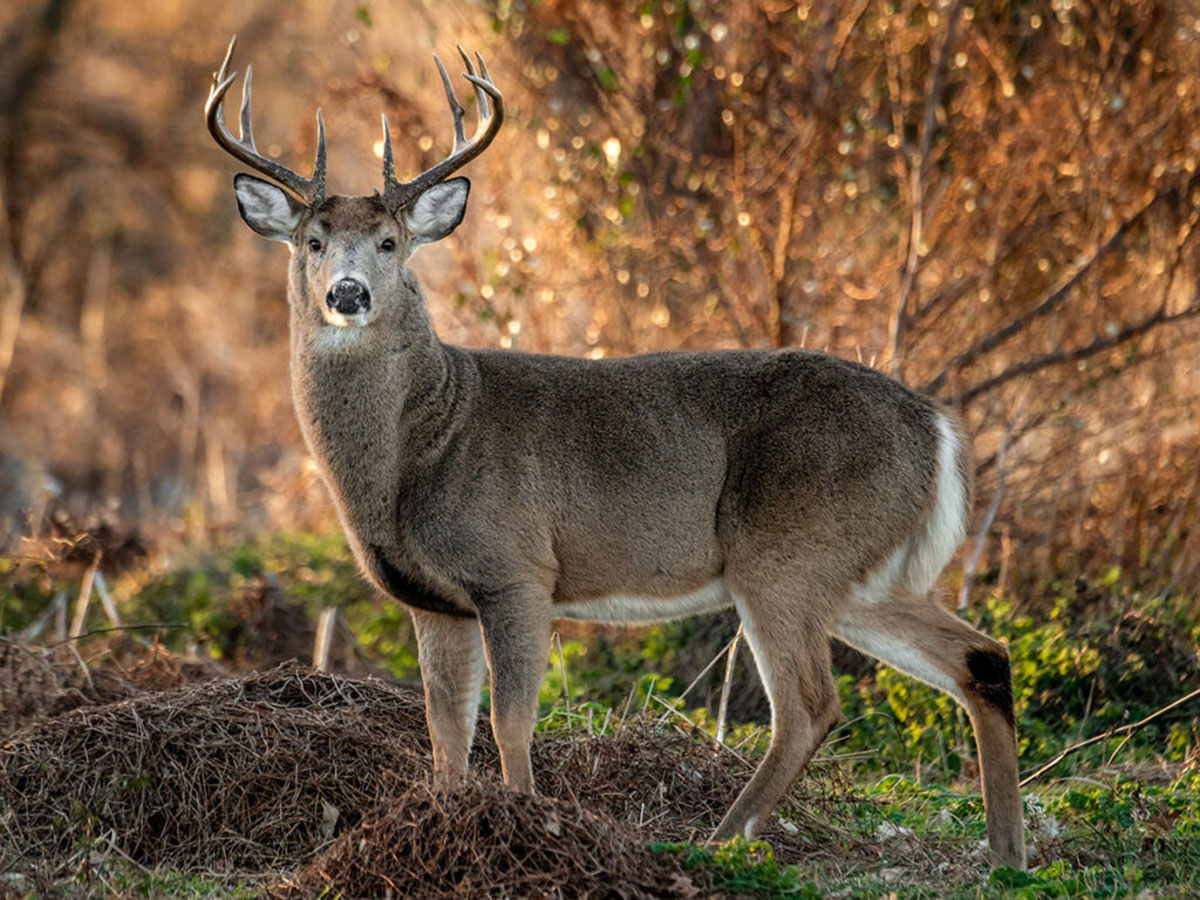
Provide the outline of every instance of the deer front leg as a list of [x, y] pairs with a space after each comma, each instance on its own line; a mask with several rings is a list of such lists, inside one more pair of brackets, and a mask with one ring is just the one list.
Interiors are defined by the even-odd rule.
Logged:
[[484, 668], [484, 660], [479, 621], [473, 618], [458, 618], [409, 608], [416, 634], [419, 660], [426, 700], [426, 714], [433, 752], [435, 781], [444, 783], [467, 774], [469, 754], [474, 735]]
[[547, 666], [550, 634], [551, 598], [541, 589], [518, 586], [490, 593], [477, 603], [491, 681], [491, 718], [494, 734], [500, 753], [504, 782], [515, 790], [533, 794], [534, 785], [530, 755], [530, 745], [537, 715], [539, 689]]

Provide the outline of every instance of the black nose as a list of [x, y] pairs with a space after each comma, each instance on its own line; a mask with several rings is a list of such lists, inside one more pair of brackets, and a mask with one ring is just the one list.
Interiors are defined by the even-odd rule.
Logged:
[[338, 281], [327, 293], [326, 301], [329, 308], [343, 315], [348, 315], [368, 310], [370, 306], [370, 294], [365, 285], [355, 279], [348, 278]]

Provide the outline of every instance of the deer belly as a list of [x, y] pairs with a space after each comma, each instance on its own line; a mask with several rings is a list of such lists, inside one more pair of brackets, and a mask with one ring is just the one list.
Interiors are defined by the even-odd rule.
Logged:
[[662, 622], [720, 610], [732, 606], [732, 599], [723, 578], [717, 578], [689, 593], [662, 597], [611, 595], [587, 599], [574, 599], [555, 603], [554, 617], [600, 622], [638, 624]]

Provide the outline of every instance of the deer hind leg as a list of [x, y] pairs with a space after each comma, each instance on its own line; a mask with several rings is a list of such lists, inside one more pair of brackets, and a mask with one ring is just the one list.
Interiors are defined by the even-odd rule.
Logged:
[[838, 618], [833, 632], [847, 643], [955, 697], [969, 714], [976, 740], [991, 851], [1000, 863], [1024, 869], [1026, 860], [1008, 651], [1001, 643], [987, 637], [932, 599], [900, 598], [877, 603], [858, 602], [845, 609]]
[[426, 700], [426, 716], [432, 744], [435, 780], [441, 784], [467, 773], [469, 753], [474, 736], [484, 669], [484, 657], [478, 620], [437, 614], [409, 608], [418, 643], [418, 654]]
[[712, 840], [723, 841], [739, 835], [752, 839], [840, 716], [840, 706], [831, 669], [828, 637], [822, 623], [796, 613], [796, 604], [773, 611], [769, 603], [751, 601], [735, 595], [734, 601], [771, 706], [772, 717], [771, 740], [766, 755], [753, 776], [715, 830]]
[[551, 602], [549, 597], [536, 590], [513, 588], [489, 594], [478, 606], [491, 681], [491, 716], [494, 734], [500, 753], [503, 777], [506, 784], [517, 791], [531, 793], [535, 791], [530, 755], [530, 746], [537, 715], [539, 689], [547, 666], [550, 641]]

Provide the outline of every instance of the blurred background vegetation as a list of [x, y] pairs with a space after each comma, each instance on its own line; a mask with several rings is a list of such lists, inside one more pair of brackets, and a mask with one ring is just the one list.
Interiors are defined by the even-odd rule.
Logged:
[[[236, 168], [205, 132], [201, 106], [231, 33], [240, 35], [238, 62], [255, 62], [259, 147], [307, 174], [319, 105], [329, 129], [331, 192], [367, 194], [380, 183], [379, 113], [390, 115], [400, 171], [424, 169], [447, 152], [452, 130], [431, 53], [452, 61], [454, 43], [482, 51], [506, 99], [509, 119], [492, 149], [469, 168], [473, 199], [462, 227], [414, 259], [443, 341], [595, 357], [665, 349], [808, 346], [871, 364], [960, 408], [975, 442], [979, 492], [969, 539], [949, 578], [948, 598], [1013, 645], [1026, 753], [1039, 760], [1072, 740], [1152, 711], [1196, 685], [1200, 610], [1200, 233], [1200, 12], [1186, 0], [838, 0], [831, 2], [406, 0], [357, 2], [17, 0], [0, 8], [0, 352], [0, 631], [27, 633], [98, 571], [127, 620], [186, 624], [163, 638], [247, 666], [309, 653], [317, 610], [335, 604], [345, 613], [334, 664], [416, 676], [404, 613], [375, 599], [358, 578], [292, 415], [287, 376], [284, 252], [241, 225], [230, 184]], [[617, 704], [679, 693], [734, 633], [727, 615], [627, 635], [600, 629], [564, 646], [577, 695]], [[848, 748], [879, 747], [879, 712], [921, 747], [917, 760], [956, 775], [969, 751], [962, 717], [948, 700], [840, 649]], [[1195, 705], [1153, 731], [1154, 754], [1196, 765]], [[763, 720], [766, 708], [743, 652], [730, 705], [735, 721]], [[720, 666], [688, 696], [688, 709], [712, 701]], [[86, 623], [106, 624], [98, 603]]]

